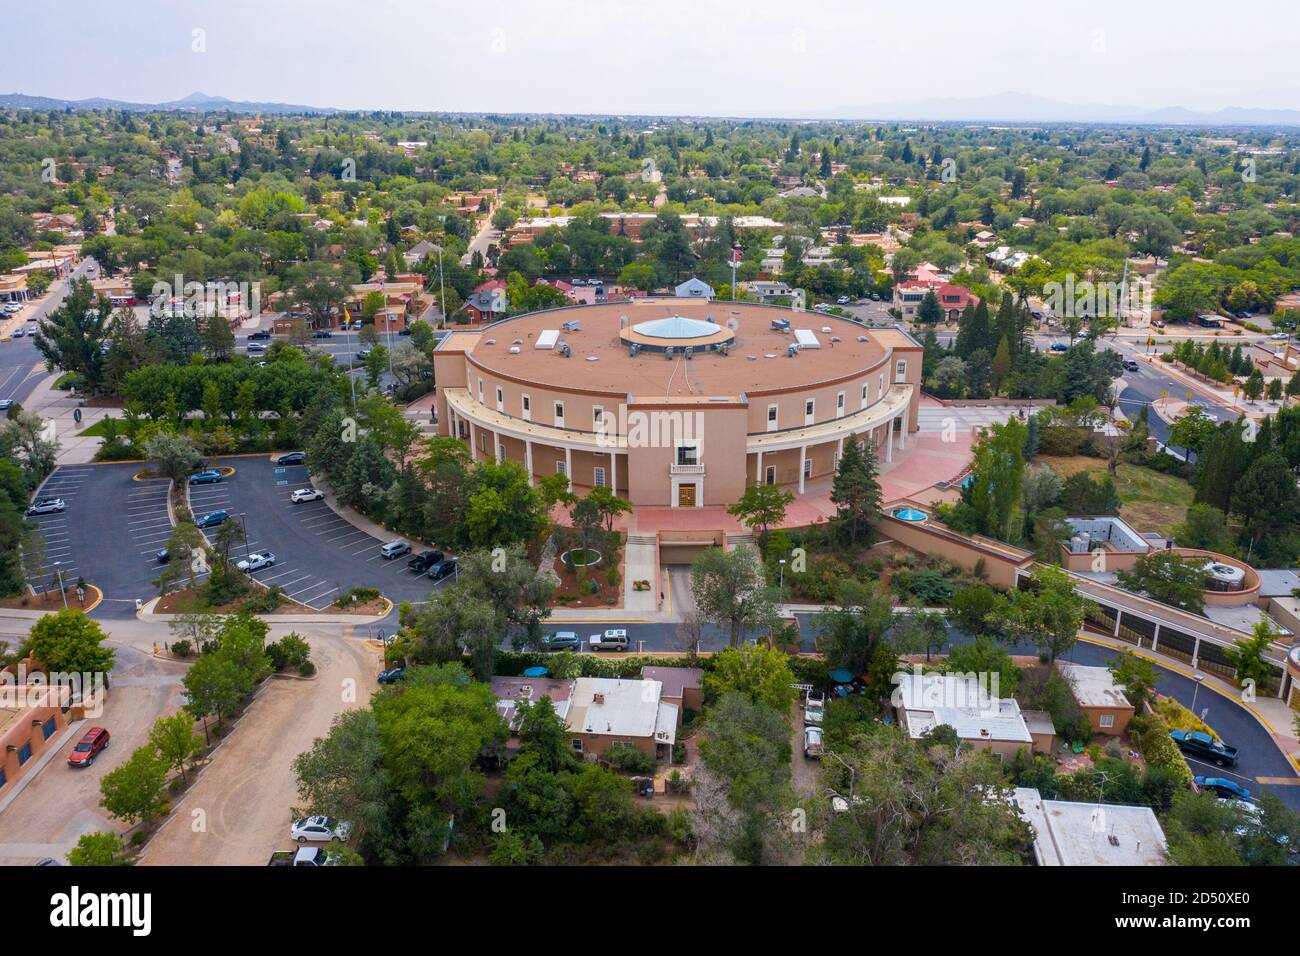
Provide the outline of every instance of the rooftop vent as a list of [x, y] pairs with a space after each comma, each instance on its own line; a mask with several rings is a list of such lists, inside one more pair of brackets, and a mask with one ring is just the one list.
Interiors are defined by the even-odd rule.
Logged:
[[580, 330], [580, 321], [575, 319], [564, 322], [562, 327], [564, 332], [572, 333]]
[[598, 360], [600, 356], [591, 355], [586, 357], [585, 356], [585, 360], [589, 362], [593, 362]]
[[603, 693], [598, 692], [598, 693], [593, 694], [593, 703], [599, 705], [603, 705], [605, 702], [605, 697]]
[[485, 341], [485, 345], [495, 345], [496, 341], [493, 337]]
[[508, 349], [510, 354], [519, 354], [521, 350], [519, 346], [512, 346]]

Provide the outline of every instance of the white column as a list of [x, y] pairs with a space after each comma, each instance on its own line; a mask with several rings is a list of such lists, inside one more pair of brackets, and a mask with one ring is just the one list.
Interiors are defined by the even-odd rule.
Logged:
[[471, 457], [473, 462], [477, 463], [477, 446], [476, 429], [474, 421], [471, 419], [469, 423], [469, 430]]
[[1160, 623], [1156, 621], [1154, 628], [1151, 649], [1154, 653], [1158, 648], [1158, 641], [1160, 633]]
[[762, 463], [763, 459], [763, 453], [761, 449], [756, 452], [756, 484], [763, 484], [763, 467]]
[[494, 430], [492, 433], [494, 444], [495, 461], [500, 465], [503, 455], [503, 449], [499, 433]]
[[531, 440], [525, 439], [525, 464], [528, 475], [528, 482], [530, 487], [534, 484], [533, 469], [532, 447]]
[[899, 444], [900, 450], [905, 449], [906, 445], [907, 421], [906, 416], [899, 416], [900, 425], [899, 436]]
[[800, 445], [800, 452], [799, 479], [799, 492], [804, 494], [805, 484], [805, 477], [806, 445]]
[[572, 490], [573, 485], [572, 472], [572, 463], [571, 448], [566, 446], [565, 449], [566, 475], [568, 482], [568, 489]]
[[886, 462], [892, 462], [893, 458], [893, 450], [892, 419], [886, 426], [887, 433], [885, 442], [886, 450]]
[[844, 438], [842, 435], [838, 440], [837, 444], [836, 461], [836, 466], [838, 466], [838, 462], [842, 457], [844, 445]]
[[1196, 636], [1195, 640], [1193, 653], [1191, 662], [1191, 666], [1195, 669], [1198, 667], [1200, 643], [1201, 643], [1200, 638]]
[[618, 491], [617, 486], [617, 453], [616, 449], [611, 449], [610, 454], [611, 475], [610, 480], [610, 486], [612, 491], [616, 496]]

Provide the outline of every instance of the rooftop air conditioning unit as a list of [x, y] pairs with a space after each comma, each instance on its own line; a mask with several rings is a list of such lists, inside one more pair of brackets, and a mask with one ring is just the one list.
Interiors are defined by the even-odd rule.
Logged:
[[521, 350], [519, 346], [511, 346], [509, 350], [509, 354], [519, 354]]
[[565, 332], [572, 333], [580, 330], [580, 324], [579, 320], [570, 320], [563, 323], [562, 327]]

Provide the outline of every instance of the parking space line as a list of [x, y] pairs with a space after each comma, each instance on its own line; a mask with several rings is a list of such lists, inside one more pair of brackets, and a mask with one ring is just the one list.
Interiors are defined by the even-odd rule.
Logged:
[[327, 581], [322, 581], [310, 587], [293, 592], [289, 595], [297, 600], [297, 595], [308, 594], [320, 588], [329, 586]]

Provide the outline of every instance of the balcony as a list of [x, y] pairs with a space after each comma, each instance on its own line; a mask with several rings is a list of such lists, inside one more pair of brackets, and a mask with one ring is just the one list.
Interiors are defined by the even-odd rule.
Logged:
[[669, 466], [671, 475], [703, 475], [705, 472], [705, 467], [702, 463], [686, 464], [674, 463]]

